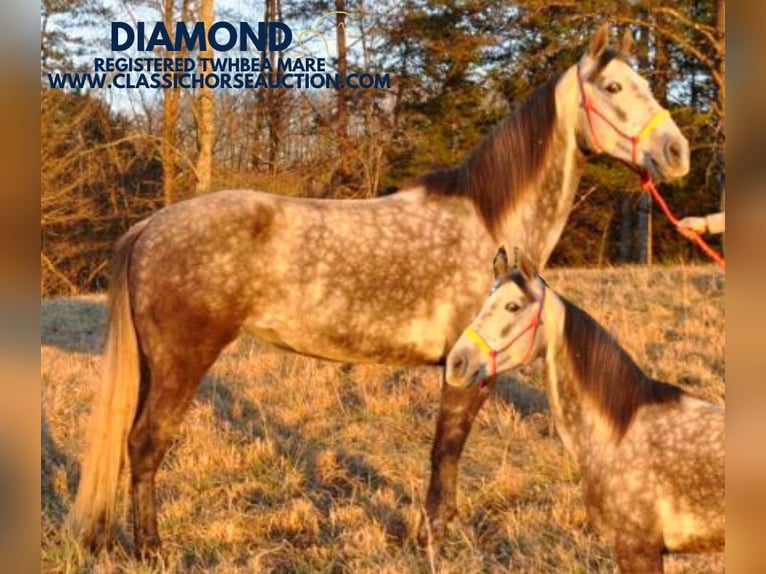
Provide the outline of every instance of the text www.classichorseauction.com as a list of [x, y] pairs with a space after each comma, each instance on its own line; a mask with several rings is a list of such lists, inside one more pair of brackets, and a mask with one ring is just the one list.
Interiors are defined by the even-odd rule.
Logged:
[[[181, 88], [190, 89], [205, 87], [242, 89], [253, 88], [317, 89], [363, 89], [390, 88], [390, 74], [352, 72], [344, 75], [329, 70], [325, 57], [315, 57], [308, 54], [302, 40], [307, 33], [319, 36], [327, 47], [327, 42], [317, 30], [304, 30], [297, 37], [296, 42], [301, 54], [297, 57], [208, 57], [192, 58], [187, 55], [196, 51], [214, 50], [218, 53], [238, 52], [244, 54], [252, 48], [262, 53], [266, 50], [283, 53], [293, 44], [293, 33], [289, 26], [281, 22], [259, 22], [255, 27], [246, 22], [233, 23], [222, 21], [206, 27], [204, 22], [189, 24], [177, 21], [173, 35], [162, 22], [129, 24], [117, 21], [111, 23], [111, 48], [113, 52], [124, 52], [134, 47], [141, 56], [97, 57], [93, 59], [93, 72], [61, 72], [47, 73], [50, 88], [88, 89], [103, 88], [132, 89], [140, 88], [161, 89]], [[154, 57], [153, 52], [158, 48], [179, 54], [175, 57]]]

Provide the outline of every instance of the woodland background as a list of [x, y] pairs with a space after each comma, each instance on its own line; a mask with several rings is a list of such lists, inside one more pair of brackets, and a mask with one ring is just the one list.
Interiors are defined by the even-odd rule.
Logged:
[[[723, 209], [725, 109], [725, 0], [681, 0], [674, 2], [439, 0], [272, 0], [215, 4], [215, 0], [43, 0], [41, 18], [41, 234], [41, 292], [43, 296], [99, 291], [106, 286], [110, 255], [115, 239], [133, 223], [167, 204], [218, 189], [240, 187], [311, 197], [366, 198], [388, 193], [431, 169], [460, 162], [473, 146], [534, 87], [578, 60], [592, 31], [605, 19], [634, 32], [638, 68], [692, 143], [692, 172], [681, 182], [662, 186], [663, 194], [679, 217]], [[354, 15], [336, 14], [326, 38], [333, 40], [331, 64], [342, 75], [356, 70], [391, 74], [391, 90], [157, 90], [115, 94], [113, 90], [67, 91], [48, 88], [48, 71], [92, 71], [92, 56], [107, 56], [110, 20], [213, 21], [217, 20], [284, 21], [295, 31], [310, 27], [317, 17], [333, 9]], [[612, 160], [602, 159], [589, 163], [571, 217], [549, 264], [556, 266], [601, 266], [628, 263], [679, 263], [701, 260], [694, 246], [675, 232], [645, 194], [639, 194], [636, 176]], [[274, 54], [270, 58], [295, 57], [296, 53]]]

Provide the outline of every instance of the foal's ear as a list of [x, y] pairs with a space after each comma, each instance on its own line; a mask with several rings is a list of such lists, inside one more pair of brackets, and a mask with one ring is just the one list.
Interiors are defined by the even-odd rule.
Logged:
[[619, 52], [624, 56], [630, 56], [632, 48], [633, 42], [633, 37], [632, 33], [630, 29], [626, 29], [622, 37], [619, 47]]
[[526, 255], [522, 253], [518, 259], [517, 266], [522, 275], [526, 281], [530, 281], [534, 279], [538, 276], [537, 271], [534, 265], [530, 259]]
[[493, 268], [495, 280], [508, 275], [509, 271], [508, 258], [506, 250], [504, 246], [501, 246], [498, 250], [493, 260]]
[[608, 38], [609, 26], [607, 23], [603, 23], [594, 34], [591, 40], [590, 47], [590, 55], [595, 58], [601, 55], [607, 45]]

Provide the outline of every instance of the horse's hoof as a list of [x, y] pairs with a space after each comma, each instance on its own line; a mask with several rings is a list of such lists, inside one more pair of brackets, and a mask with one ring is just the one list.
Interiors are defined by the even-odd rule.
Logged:
[[422, 547], [428, 547], [434, 545], [436, 545], [444, 539], [447, 529], [445, 521], [440, 518], [436, 518], [432, 520], [425, 516], [421, 522], [418, 534], [418, 544]]
[[158, 566], [164, 563], [161, 542], [158, 536], [143, 540], [137, 544], [135, 554], [138, 559], [147, 563], [153, 566]]

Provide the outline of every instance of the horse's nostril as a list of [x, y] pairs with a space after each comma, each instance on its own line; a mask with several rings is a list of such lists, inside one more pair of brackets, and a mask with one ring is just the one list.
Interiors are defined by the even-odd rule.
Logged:
[[677, 140], [671, 140], [666, 144], [665, 148], [665, 152], [666, 158], [669, 164], [673, 166], [677, 166], [683, 162], [684, 146]]
[[464, 356], [460, 353], [453, 357], [450, 366], [452, 371], [455, 375], [459, 376], [463, 375], [467, 367], [467, 362]]

